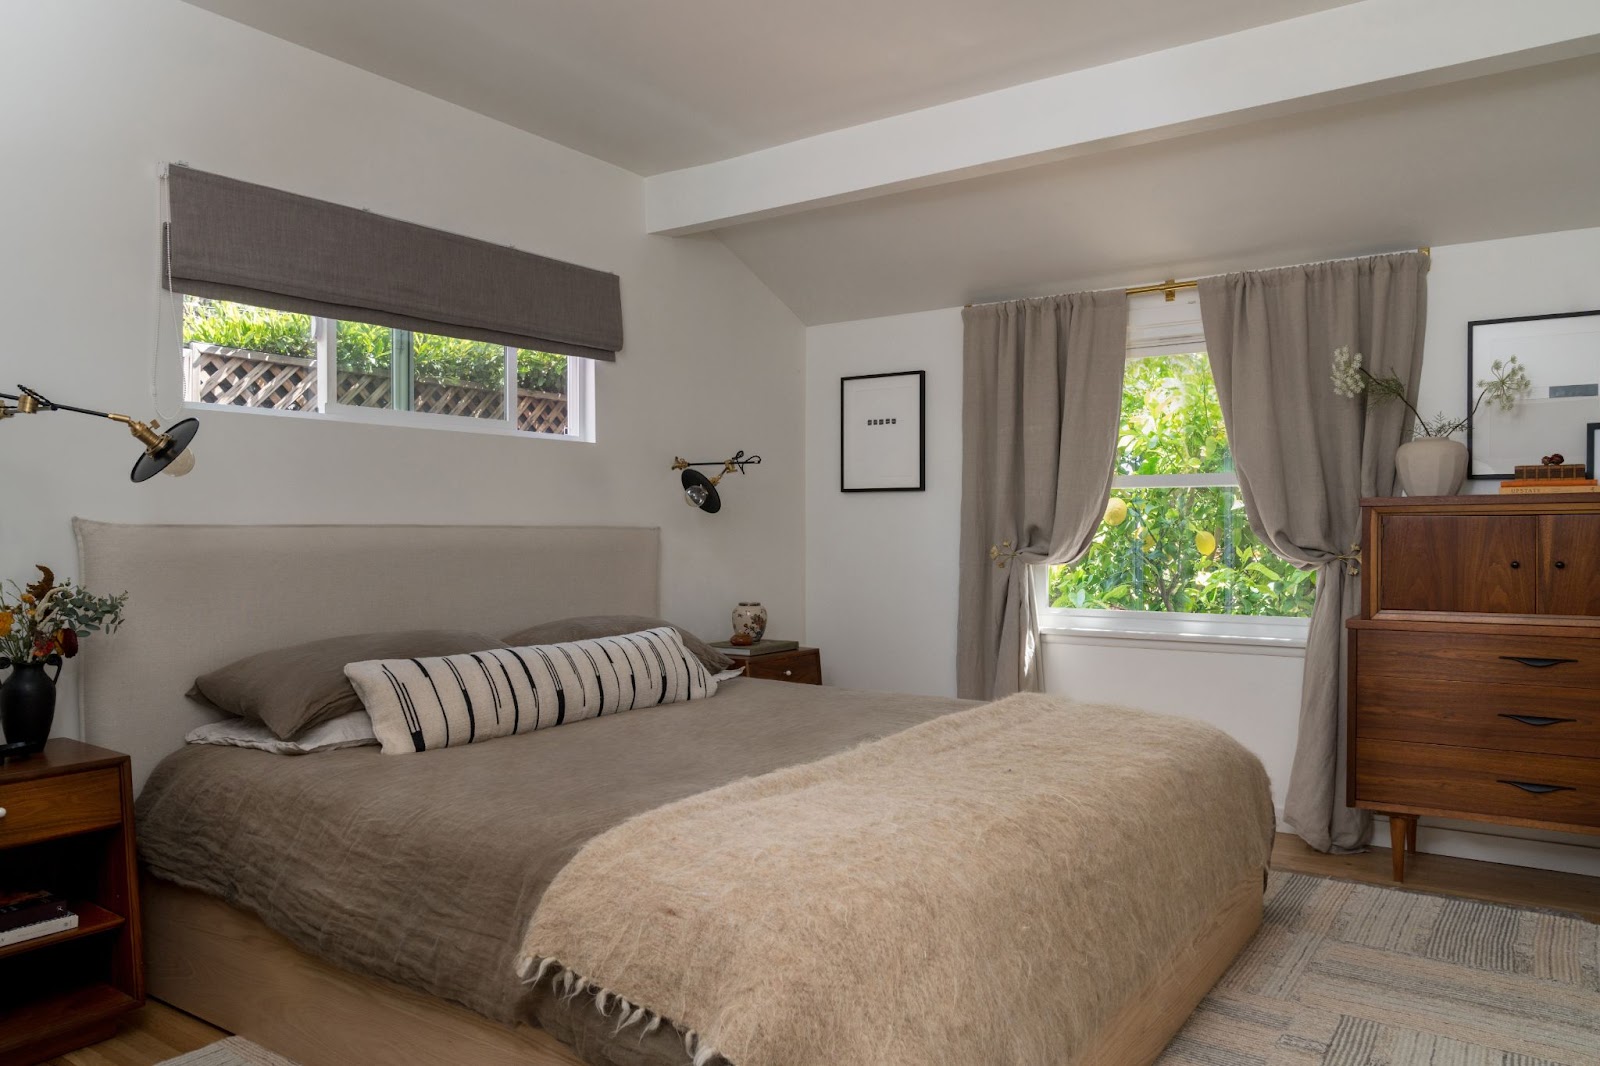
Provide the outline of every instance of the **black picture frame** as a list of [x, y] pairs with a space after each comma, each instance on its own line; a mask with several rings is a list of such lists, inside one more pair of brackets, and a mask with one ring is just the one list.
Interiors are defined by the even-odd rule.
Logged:
[[1587, 447], [1586, 452], [1586, 477], [1592, 479], [1596, 478], [1596, 460], [1597, 440], [1600, 436], [1600, 422], [1587, 423], [1586, 430]]
[[[840, 383], [840, 491], [848, 493], [861, 492], [918, 492], [926, 490], [926, 371], [889, 372], [842, 377]], [[916, 384], [916, 484], [852, 484], [851, 470], [852, 458], [857, 455], [852, 449], [847, 423], [849, 402], [853, 384], [868, 381], [884, 381], [895, 378], [914, 379]], [[897, 424], [883, 428], [904, 432], [906, 427], [901, 427]], [[909, 478], [909, 469], [904, 476]]]
[[[1473, 408], [1479, 391], [1476, 382], [1487, 375], [1488, 367], [1478, 368], [1477, 363], [1477, 331], [1482, 328], [1521, 323], [1600, 316], [1600, 309], [1581, 311], [1507, 317], [1470, 321], [1467, 326], [1467, 342], [1466, 407], [1468, 418], [1466, 430], [1468, 454], [1468, 478], [1472, 480], [1503, 480], [1515, 477], [1514, 469], [1500, 472], [1476, 472], [1475, 423]], [[1540, 455], [1532, 454], [1522, 462], [1531, 463], [1537, 462]], [[1596, 374], [1600, 377], [1600, 365]], [[1593, 461], [1589, 465], [1593, 471]], [[1592, 448], [1592, 435], [1589, 439]]]

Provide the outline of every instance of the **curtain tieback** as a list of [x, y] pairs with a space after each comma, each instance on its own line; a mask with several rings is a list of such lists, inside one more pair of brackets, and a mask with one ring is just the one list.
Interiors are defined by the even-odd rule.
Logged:
[[988, 554], [990, 559], [994, 560], [998, 569], [1006, 569], [1008, 564], [1018, 559], [1025, 553], [1020, 547], [1014, 548], [1011, 539], [1003, 540], [999, 545], [992, 545]]
[[1354, 543], [1346, 553], [1335, 555], [1333, 561], [1343, 562], [1346, 567], [1346, 571], [1349, 576], [1361, 576], [1361, 547], [1360, 543]]

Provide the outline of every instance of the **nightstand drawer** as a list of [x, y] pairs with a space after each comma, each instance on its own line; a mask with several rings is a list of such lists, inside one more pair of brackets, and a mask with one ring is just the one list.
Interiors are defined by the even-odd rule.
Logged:
[[816, 685], [821, 685], [820, 651], [814, 648], [803, 648], [794, 651], [754, 657], [745, 664], [745, 673], [747, 677]]
[[29, 843], [117, 825], [123, 820], [119, 770], [98, 769], [0, 785], [0, 807], [5, 813], [0, 818], [0, 847]]

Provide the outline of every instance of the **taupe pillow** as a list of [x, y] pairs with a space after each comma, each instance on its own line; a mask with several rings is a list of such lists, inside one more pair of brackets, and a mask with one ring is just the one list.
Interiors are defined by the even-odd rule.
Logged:
[[278, 737], [287, 741], [315, 724], [362, 708], [362, 703], [344, 673], [346, 664], [376, 659], [432, 657], [503, 648], [507, 645], [491, 637], [468, 631], [425, 630], [355, 635], [325, 639], [259, 653], [237, 661], [197, 678], [188, 694], [192, 698], [202, 698], [228, 714], [262, 721]]
[[602, 615], [564, 618], [530, 627], [503, 638], [506, 644], [513, 647], [553, 644], [621, 635], [669, 626], [676, 631], [687, 649], [709, 669], [716, 672], [731, 668], [735, 662], [683, 628], [661, 619], [644, 616]]

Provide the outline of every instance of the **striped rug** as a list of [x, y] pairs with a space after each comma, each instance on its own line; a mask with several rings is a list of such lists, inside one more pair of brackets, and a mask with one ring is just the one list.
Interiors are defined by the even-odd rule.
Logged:
[[292, 1061], [277, 1055], [241, 1037], [231, 1037], [178, 1057], [166, 1060], [157, 1066], [297, 1066]]
[[[1156, 1066], [1600, 1066], [1600, 926], [1575, 917], [1276, 872], [1270, 879], [1263, 928], [1166, 1050]], [[290, 1062], [238, 1037], [163, 1063], [167, 1066], [295, 1066]]]
[[1272, 874], [1261, 931], [1167, 1049], [1157, 1066], [1600, 1066], [1600, 926], [1575, 917], [1298, 875]]

